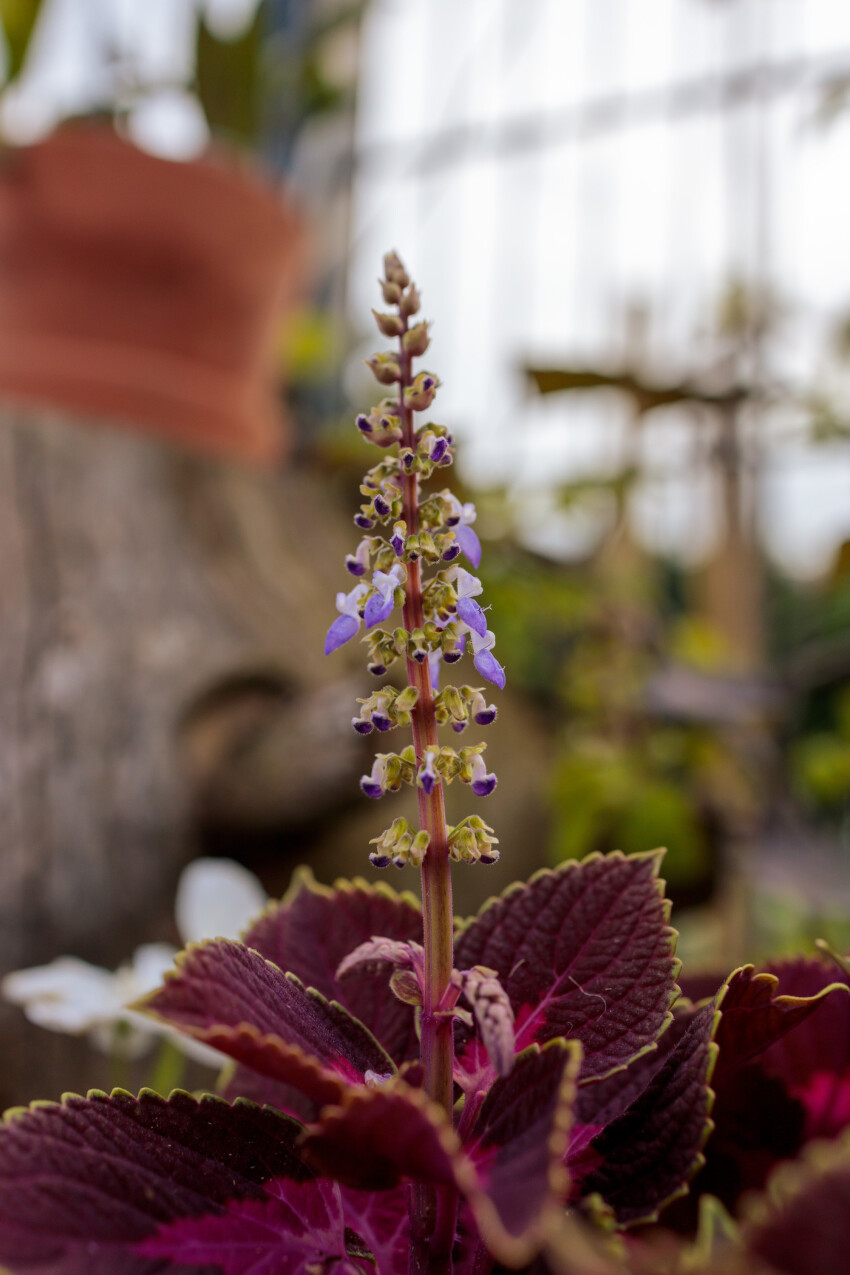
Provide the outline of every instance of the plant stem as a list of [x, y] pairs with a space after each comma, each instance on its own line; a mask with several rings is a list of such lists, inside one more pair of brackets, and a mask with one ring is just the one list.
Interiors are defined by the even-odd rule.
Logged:
[[[443, 1108], [451, 1120], [453, 1101], [453, 1019], [437, 1015], [453, 969], [453, 922], [452, 889], [443, 786], [439, 781], [430, 794], [417, 788], [420, 826], [430, 834], [430, 842], [421, 867], [425, 974], [421, 1020], [421, 1056], [426, 1093]], [[456, 1200], [450, 1192], [437, 1193], [434, 1188], [418, 1184], [411, 1190], [411, 1272], [420, 1275], [425, 1268], [433, 1274], [451, 1271], [451, 1254], [455, 1231]], [[439, 743], [429, 662], [407, 659], [408, 683], [418, 688], [418, 700], [411, 714], [414, 751], [419, 762], [429, 746], [439, 747]], [[424, 627], [420, 562], [409, 563], [403, 617], [407, 632]], [[411, 356], [401, 347], [399, 405], [404, 447], [416, 448], [412, 410], [404, 404], [404, 390], [411, 382]], [[409, 535], [418, 532], [419, 477], [415, 474], [402, 474], [403, 512]]]
[[[421, 868], [425, 962], [425, 981], [421, 1031], [421, 1058], [425, 1072], [425, 1091], [451, 1115], [453, 1103], [453, 1023], [451, 1018], [439, 1018], [437, 1012], [450, 979], [453, 963], [453, 922], [452, 889], [443, 786], [439, 781], [430, 794], [417, 788], [420, 826], [430, 834], [430, 843]], [[408, 681], [418, 689], [419, 697], [412, 713], [412, 730], [416, 756], [419, 761], [429, 746], [439, 747], [429, 661], [420, 662], [407, 658]], [[408, 632], [423, 626], [422, 594], [420, 565], [418, 561], [409, 564], [403, 618]], [[401, 350], [400, 411], [404, 446], [415, 448], [412, 410], [404, 405], [404, 388], [411, 382], [411, 356]], [[418, 474], [402, 475], [404, 517], [410, 534], [418, 532]]]

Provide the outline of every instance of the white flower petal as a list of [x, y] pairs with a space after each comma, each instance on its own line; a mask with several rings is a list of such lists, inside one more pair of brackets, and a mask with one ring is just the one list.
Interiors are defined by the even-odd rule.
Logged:
[[201, 858], [189, 864], [180, 878], [175, 905], [175, 916], [182, 939], [187, 943], [215, 937], [236, 938], [247, 925], [266, 905], [267, 895], [257, 878], [243, 866], [229, 859]]
[[142, 944], [134, 954], [131, 963], [120, 968], [116, 975], [122, 982], [123, 1005], [133, 1001], [158, 987], [166, 974], [173, 966], [178, 950], [170, 945], [161, 943]]
[[2, 992], [6, 999], [22, 1006], [27, 1017], [38, 1025], [58, 1031], [75, 1034], [90, 1030], [95, 1024], [111, 1021], [121, 1009], [121, 1000], [118, 982], [110, 972], [73, 957], [60, 957], [48, 965], [12, 972], [2, 982]]

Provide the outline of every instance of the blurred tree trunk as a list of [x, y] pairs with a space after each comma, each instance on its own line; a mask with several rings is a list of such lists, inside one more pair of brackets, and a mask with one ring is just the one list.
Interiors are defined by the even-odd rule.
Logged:
[[[319, 484], [308, 475], [263, 473], [179, 453], [143, 435], [75, 423], [56, 414], [6, 410], [0, 423], [0, 545], [3, 587], [0, 609], [0, 815], [3, 851], [0, 860], [0, 973], [70, 952], [112, 966], [142, 941], [169, 937], [174, 885], [180, 868], [197, 850], [189, 831], [213, 793], [223, 816], [272, 821], [280, 828], [347, 799], [357, 761], [356, 742], [342, 724], [352, 715], [346, 692], [319, 691], [327, 675], [322, 637], [333, 609], [328, 582], [338, 576], [348, 531]], [[34, 1095], [32, 1058], [13, 1054], [6, 1059], [7, 1083], [16, 1088], [16, 1071]]]

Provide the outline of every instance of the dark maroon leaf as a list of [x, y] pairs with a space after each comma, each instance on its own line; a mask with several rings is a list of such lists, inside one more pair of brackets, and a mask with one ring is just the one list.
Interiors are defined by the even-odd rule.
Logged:
[[[318, 1116], [319, 1104], [293, 1085], [271, 1079], [242, 1064], [231, 1064], [219, 1086], [219, 1093], [228, 1101], [244, 1098], [261, 1105], [268, 1105], [305, 1123], [315, 1120]], [[337, 1096], [333, 1100], [338, 1101], [345, 1089], [341, 1084], [335, 1090]]]
[[[812, 993], [800, 995], [780, 990], [778, 977], [770, 972], [755, 973], [753, 966], [745, 966], [730, 975], [720, 999], [722, 1017], [717, 1036], [719, 1055], [716, 1078], [718, 1082], [734, 1067], [739, 1066], [763, 1053], [768, 1046], [796, 1027], [815, 1011], [823, 998], [837, 996], [846, 1002], [849, 990], [845, 983], [832, 980], [825, 982]], [[786, 986], [794, 976], [789, 971], [786, 975]]]
[[[721, 1019], [716, 1039], [720, 1051], [712, 1082], [716, 1097], [712, 1114], [715, 1128], [705, 1150], [705, 1163], [693, 1185], [693, 1196], [712, 1194], [733, 1210], [744, 1192], [762, 1189], [772, 1169], [780, 1162], [796, 1155], [808, 1137], [838, 1132], [850, 1119], [850, 997], [844, 984], [835, 985], [832, 968], [817, 959], [781, 963], [762, 975], [754, 975], [752, 966], [733, 972], [720, 996]], [[697, 1223], [694, 1200], [680, 1202], [665, 1218], [665, 1224], [687, 1232]]]
[[[318, 1187], [294, 1147], [300, 1127], [286, 1117], [241, 1101], [231, 1106], [221, 1099], [174, 1093], [168, 1101], [146, 1090], [137, 1098], [117, 1090], [111, 1096], [93, 1091], [87, 1098], [67, 1097], [62, 1104], [42, 1104], [8, 1113], [0, 1135], [0, 1262], [35, 1275], [142, 1275], [174, 1269], [183, 1273], [211, 1272], [209, 1257], [198, 1265], [189, 1255], [176, 1266], [153, 1255], [154, 1238], [173, 1232], [180, 1219], [203, 1219], [220, 1227], [230, 1218], [243, 1227], [245, 1220], [272, 1209], [276, 1220], [280, 1261], [289, 1261], [291, 1239], [293, 1271], [301, 1255], [296, 1228], [287, 1228], [279, 1203], [292, 1191], [305, 1210], [314, 1210], [325, 1199], [327, 1187]], [[335, 1243], [318, 1257], [348, 1270], [346, 1253]], [[233, 1275], [251, 1270], [250, 1265], [221, 1265]]]
[[332, 1177], [349, 1187], [378, 1190], [396, 1186], [402, 1176], [441, 1185], [453, 1185], [455, 1180], [453, 1161], [460, 1153], [460, 1143], [444, 1112], [420, 1090], [411, 1088], [399, 1080], [391, 1080], [379, 1087], [351, 1089], [344, 1096], [339, 1106], [326, 1108], [302, 1140], [302, 1155], [318, 1172]]
[[779, 1167], [771, 1178], [764, 1196], [750, 1205], [742, 1231], [749, 1252], [783, 1275], [846, 1275], [850, 1258], [850, 1142], [845, 1138], [832, 1143], [814, 1143], [802, 1160]]
[[339, 881], [331, 888], [317, 884], [308, 868], [300, 868], [294, 876], [292, 884], [282, 902], [271, 904], [244, 935], [244, 942], [285, 971], [295, 973], [306, 986], [315, 988], [328, 998], [338, 1001], [371, 1030], [397, 1064], [418, 1055], [414, 1011], [387, 993], [388, 970], [381, 962], [360, 968], [341, 981], [335, 974], [344, 957], [365, 941], [376, 936], [422, 943], [422, 920], [419, 902], [409, 893], [399, 895], [382, 883], [371, 885], [362, 880]]
[[621, 1226], [654, 1219], [667, 1202], [685, 1191], [688, 1183], [703, 1161], [702, 1149], [711, 1127], [710, 1114], [712, 1095], [709, 1083], [717, 1047], [712, 1042], [715, 1025], [714, 1002], [703, 1008], [687, 1011], [688, 1021], [678, 1041], [638, 1097], [593, 1140], [592, 1147], [598, 1162], [586, 1172], [581, 1183], [581, 1195], [600, 1194]]
[[[543, 871], [484, 906], [479, 915], [459, 929], [454, 960], [459, 969], [482, 965], [495, 969], [510, 998], [516, 1018], [517, 1048], [561, 1036], [580, 1041], [585, 1051], [581, 1082], [607, 1075], [652, 1046], [670, 1020], [670, 1009], [679, 992], [676, 986], [675, 932], [668, 926], [669, 906], [663, 899], [663, 883], [658, 879], [659, 853], [626, 857], [618, 852], [605, 856], [593, 855], [579, 863], [571, 861], [552, 871]], [[482, 1063], [467, 1035], [467, 1069], [473, 1071]]]
[[340, 1006], [326, 1000], [319, 992], [305, 988], [294, 975], [284, 975], [276, 966], [242, 944], [224, 939], [193, 945], [178, 957], [177, 969], [166, 977], [165, 984], [137, 1006], [159, 1017], [269, 1078], [292, 1085], [320, 1103], [338, 1101], [344, 1084], [362, 1084], [366, 1073], [389, 1074], [395, 1070], [392, 1062], [365, 1027]]
[[581, 1060], [580, 1048], [576, 1043], [553, 1040], [541, 1048], [533, 1045], [517, 1057], [511, 1074], [498, 1079], [485, 1097], [464, 1147], [476, 1170], [479, 1186], [471, 1202], [483, 1235], [492, 1244], [496, 1235], [500, 1259], [516, 1266], [529, 1261], [542, 1245], [549, 1227], [568, 1195], [568, 1177], [563, 1164]]
[[823, 997], [816, 1009], [800, 1025], [770, 1046], [758, 1062], [767, 1074], [782, 1081], [789, 1095], [800, 1103], [805, 1113], [805, 1139], [834, 1136], [850, 1123], [850, 995], [830, 992], [836, 980], [846, 987], [847, 977], [819, 959], [801, 959], [771, 966], [770, 970], [779, 978], [779, 990], [782, 994], [799, 997]]
[[693, 1007], [680, 1002], [674, 1009], [673, 1022], [659, 1039], [656, 1048], [640, 1055], [627, 1067], [599, 1081], [580, 1086], [577, 1093], [574, 1122], [570, 1132], [567, 1163], [573, 1177], [582, 1177], [588, 1165], [592, 1167], [598, 1163], [598, 1155], [592, 1151], [586, 1156], [587, 1149], [594, 1138], [626, 1110], [643, 1092], [687, 1030], [693, 1018]]

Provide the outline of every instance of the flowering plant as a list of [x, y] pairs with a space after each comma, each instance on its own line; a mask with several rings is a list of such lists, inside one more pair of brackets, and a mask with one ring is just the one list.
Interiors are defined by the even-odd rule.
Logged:
[[[398, 346], [369, 360], [376, 379], [395, 393], [356, 421], [362, 436], [386, 453], [364, 478], [357, 524], [366, 534], [346, 564], [359, 583], [339, 595], [325, 650], [331, 653], [365, 626], [370, 672], [382, 679], [393, 662], [404, 659], [407, 685], [386, 684], [363, 700], [353, 727], [364, 734], [411, 728], [412, 744], [379, 755], [361, 787], [373, 799], [411, 784], [418, 794], [419, 828], [400, 817], [375, 839], [371, 863], [419, 869], [423, 899], [359, 880], [323, 887], [302, 870], [281, 902], [271, 902], [238, 941], [222, 939], [190, 944], [162, 985], [136, 1007], [232, 1059], [220, 1095], [97, 1093], [10, 1111], [0, 1135], [0, 1258], [14, 1271], [58, 1275], [213, 1275], [442, 1272], [482, 1275], [498, 1266], [590, 1274], [713, 1271], [834, 1275], [845, 1270], [850, 1202], [850, 979], [841, 957], [802, 959], [757, 974], [750, 965], [707, 984], [682, 983], [659, 870], [660, 853], [593, 855], [515, 885], [466, 922], [452, 920], [451, 863], [486, 864], [498, 856], [493, 831], [476, 813], [448, 826], [443, 787], [457, 778], [481, 798], [494, 790], [480, 742], [459, 749], [439, 742], [439, 727], [487, 726], [497, 713], [480, 686], [439, 685], [438, 676], [470, 653], [480, 679], [504, 686], [477, 579], [456, 560], [479, 564], [473, 511], [444, 490], [428, 494], [420, 486], [452, 461], [452, 438], [443, 426], [413, 423], [433, 402], [438, 380], [411, 367], [429, 343], [416, 289], [395, 254], [388, 255], [381, 287], [392, 312], [376, 314], [378, 328]], [[755, 1203], [740, 1203], [743, 1192], [765, 1188]], [[403, 622], [384, 628], [397, 608]]]

